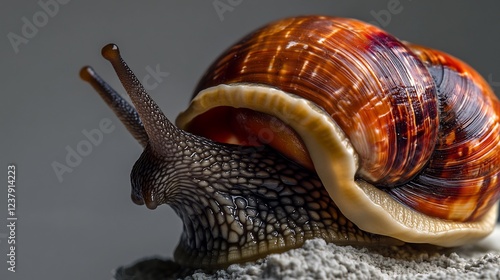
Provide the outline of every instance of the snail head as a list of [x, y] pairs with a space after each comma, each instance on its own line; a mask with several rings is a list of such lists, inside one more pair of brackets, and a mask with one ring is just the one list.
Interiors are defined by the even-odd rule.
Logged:
[[131, 172], [132, 199], [135, 203], [153, 209], [162, 204], [169, 204], [182, 220], [184, 224], [182, 237], [174, 255], [178, 263], [199, 267], [223, 267], [231, 263], [252, 260], [274, 252], [279, 252], [301, 246], [306, 239], [321, 237], [331, 242], [350, 244], [377, 244], [381, 242], [392, 244], [401, 244], [394, 239], [364, 232], [347, 220], [337, 208], [326, 191], [316, 173], [293, 162], [267, 146], [249, 147], [218, 143], [182, 130], [173, 125], [162, 112], [121, 57], [117, 45], [109, 44], [102, 49], [102, 55], [110, 61], [134, 105], [129, 104], [88, 66], [81, 68], [80, 77], [92, 85], [140, 144], [145, 148]]

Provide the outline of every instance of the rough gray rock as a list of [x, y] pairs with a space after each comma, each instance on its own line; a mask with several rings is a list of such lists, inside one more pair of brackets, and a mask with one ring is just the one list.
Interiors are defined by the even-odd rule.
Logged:
[[194, 271], [181, 267], [170, 260], [153, 259], [142, 261], [130, 267], [118, 269], [115, 274], [115, 279], [174, 279], [178, 278], [193, 279], [332, 279], [336, 278], [347, 279], [500, 279], [500, 225], [490, 237], [479, 243], [459, 248], [450, 249], [438, 248], [431, 246], [406, 245], [401, 247], [369, 248], [356, 248], [349, 246], [339, 246], [332, 244], [327, 244], [322, 239], [308, 240], [303, 247], [280, 254], [273, 254], [256, 262], [239, 265], [231, 265], [225, 270], [220, 270], [213, 273], [207, 273], [200, 270]]

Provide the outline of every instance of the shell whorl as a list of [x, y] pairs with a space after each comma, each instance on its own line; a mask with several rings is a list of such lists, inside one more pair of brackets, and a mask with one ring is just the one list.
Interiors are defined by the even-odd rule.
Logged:
[[395, 198], [432, 216], [443, 216], [451, 219], [467, 221], [473, 221], [480, 217], [497, 202], [500, 196], [499, 180], [500, 152], [500, 126], [499, 121], [500, 103], [487, 83], [473, 68], [461, 61], [445, 53], [424, 47], [408, 44], [426, 65], [435, 80], [438, 91], [440, 118], [440, 129], [436, 146], [428, 165], [421, 173], [404, 186], [399, 188], [388, 190]]
[[[378, 187], [397, 200], [421, 213], [435, 217], [457, 221], [475, 221], [484, 216], [499, 198], [498, 167], [499, 132], [498, 127], [498, 101], [482, 78], [463, 62], [449, 56], [402, 42], [378, 28], [356, 20], [313, 16], [287, 19], [266, 26], [245, 37], [219, 57], [201, 80], [194, 93], [222, 84], [252, 84], [269, 86], [311, 101], [327, 112], [346, 135], [356, 152], [359, 163], [356, 178]], [[184, 128], [203, 135], [196, 128], [207, 125], [207, 115], [200, 115]], [[473, 117], [472, 112], [479, 112], [479, 117]], [[485, 99], [474, 104], [485, 94]], [[313, 159], [314, 164], [324, 164]], [[468, 140], [469, 145], [460, 145]]]
[[269, 85], [289, 93], [301, 96], [317, 104], [331, 115], [348, 136], [360, 157], [360, 173], [366, 179], [379, 185], [388, 186], [402, 184], [414, 176], [426, 163], [432, 152], [437, 132], [437, 106], [432, 78], [421, 62], [398, 40], [373, 26], [353, 20], [318, 17], [305, 17], [284, 20], [254, 32], [226, 52], [207, 72], [195, 92], [218, 84], [249, 83]]

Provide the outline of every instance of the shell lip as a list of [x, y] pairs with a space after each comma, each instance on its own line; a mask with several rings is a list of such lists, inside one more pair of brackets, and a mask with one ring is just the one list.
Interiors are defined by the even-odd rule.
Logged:
[[483, 238], [493, 230], [496, 221], [498, 204], [491, 209], [482, 219], [474, 222], [459, 222], [430, 217], [402, 205], [390, 197], [387, 193], [364, 181], [355, 179], [358, 166], [358, 157], [350, 142], [340, 128], [327, 113], [314, 103], [289, 93], [265, 85], [235, 84], [226, 85], [222, 84], [201, 91], [192, 101], [188, 109], [181, 113], [176, 120], [177, 125], [184, 130], [194, 118], [212, 108], [220, 106], [229, 106], [237, 108], [247, 108], [276, 116], [297, 131], [302, 138], [310, 154], [317, 172], [328, 192], [344, 215], [360, 228], [368, 232], [389, 236], [411, 243], [427, 243], [446, 247], [459, 246]]

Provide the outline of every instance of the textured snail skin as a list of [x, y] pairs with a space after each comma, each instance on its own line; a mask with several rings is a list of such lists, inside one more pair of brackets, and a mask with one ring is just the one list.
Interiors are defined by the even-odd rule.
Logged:
[[148, 137], [144, 129], [144, 127], [136, 110], [112, 88], [97, 75], [91, 67], [84, 67], [80, 73], [81, 78], [87, 82], [97, 91], [108, 106], [112, 109], [132, 135], [142, 146], [146, 146], [148, 142]]
[[281, 252], [302, 245], [306, 239], [322, 238], [329, 242], [347, 245], [402, 245], [401, 241], [387, 237], [364, 232], [342, 215], [322, 185], [316, 174], [288, 160], [274, 150], [264, 147], [259, 148], [217, 144], [204, 138], [181, 131], [173, 131], [172, 141], [168, 145], [169, 155], [156, 155], [148, 146], [135, 164], [131, 174], [134, 201], [145, 199], [148, 207], [152, 208], [165, 203], [171, 206], [182, 220], [184, 225], [181, 239], [174, 255], [177, 262], [188, 266], [207, 267], [223, 267], [231, 263], [257, 259], [271, 253]]
[[319, 238], [338, 244], [396, 246], [403, 242], [428, 243], [443, 246], [457, 246], [478, 240], [490, 232], [495, 222], [500, 192], [498, 178], [500, 171], [499, 117], [500, 104], [483, 79], [471, 68], [459, 60], [441, 52], [399, 41], [376, 27], [351, 19], [310, 16], [285, 19], [266, 26], [249, 35], [225, 52], [210, 68], [199, 84], [190, 107], [178, 117], [176, 127], [164, 115], [120, 56], [117, 45], [104, 46], [102, 53], [112, 64], [131, 99], [135, 109], [126, 102], [89, 67], [84, 67], [80, 73], [100, 94], [145, 149], [131, 173], [132, 201], [152, 209], [162, 204], [169, 204], [184, 222], [183, 233], [174, 255], [177, 262], [188, 266], [210, 268], [221, 267], [301, 246], [306, 239]]

